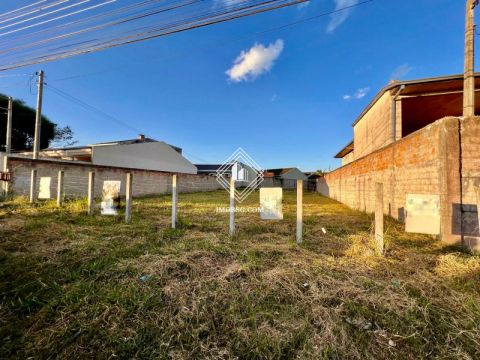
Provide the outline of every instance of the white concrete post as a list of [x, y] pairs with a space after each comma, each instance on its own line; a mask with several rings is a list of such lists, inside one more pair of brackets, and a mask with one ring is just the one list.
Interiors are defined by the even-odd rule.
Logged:
[[94, 197], [95, 173], [91, 170], [88, 174], [88, 184], [87, 205], [87, 209], [88, 215], [92, 215], [94, 212]]
[[375, 189], [376, 191], [376, 195], [375, 218], [375, 240], [377, 251], [379, 254], [383, 255], [384, 251], [384, 225], [383, 202], [383, 183], [376, 183]]
[[177, 186], [177, 175], [173, 173], [172, 178], [172, 222], [171, 226], [174, 230], [176, 228], [177, 216], [177, 203], [178, 199]]
[[[8, 195], [9, 191], [9, 183], [8, 181], [4, 181], [3, 184], [4, 198], [6, 199]], [[5, 172], [9, 172], [8, 165], [8, 155], [7, 153], [4, 157], [3, 170]]]
[[303, 221], [303, 180], [297, 180], [297, 209], [296, 230], [296, 240], [297, 244], [301, 244], [302, 243]]
[[233, 175], [230, 180], [230, 205], [229, 209], [230, 213], [229, 232], [229, 235], [232, 236], [235, 234], [235, 181], [233, 177]]
[[63, 200], [63, 195], [64, 189], [63, 191], [64, 185], [64, 171], [60, 170], [58, 173], [57, 188], [57, 205], [58, 207], [62, 206]]
[[476, 197], [477, 209], [478, 222], [479, 228], [479, 233], [480, 231], [480, 185], [476, 185], [478, 186], [475, 186]]
[[33, 169], [31, 170], [30, 189], [30, 195], [29, 199], [30, 203], [34, 203], [36, 199], [36, 184], [37, 174], [37, 170]]
[[132, 193], [133, 177], [132, 173], [127, 173], [126, 176], [125, 188], [126, 196], [126, 205], [125, 216], [125, 220], [126, 224], [131, 222], [131, 217], [132, 197]]

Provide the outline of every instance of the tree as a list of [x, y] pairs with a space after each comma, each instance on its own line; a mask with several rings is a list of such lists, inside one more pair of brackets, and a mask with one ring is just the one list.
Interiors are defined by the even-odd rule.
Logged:
[[51, 143], [51, 145], [60, 146], [71, 146], [77, 143], [78, 142], [73, 140], [74, 136], [73, 130], [68, 126], [62, 127], [58, 127], [55, 123], [54, 136], [54, 137]]
[[[13, 101], [12, 124], [12, 150], [30, 150], [33, 148], [35, 125], [36, 110], [28, 106], [21, 100], [16, 99]], [[61, 127], [54, 123], [45, 116], [42, 116], [41, 126], [40, 147], [42, 149], [48, 148], [52, 144], [68, 146], [74, 144], [73, 137], [73, 132], [69, 126]], [[0, 150], [5, 150], [7, 117], [6, 110], [0, 109], [2, 111], [0, 114]], [[0, 94], [0, 107], [6, 109], [8, 105], [8, 100], [4, 95]]]

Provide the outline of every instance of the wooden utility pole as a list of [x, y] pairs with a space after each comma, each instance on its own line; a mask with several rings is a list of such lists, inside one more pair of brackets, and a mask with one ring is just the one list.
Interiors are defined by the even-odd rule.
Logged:
[[33, 155], [33, 159], [38, 159], [38, 156], [40, 148], [41, 127], [42, 109], [43, 92], [44, 78], [44, 74], [43, 69], [37, 73], [38, 77], [38, 82], [37, 103], [36, 116], [35, 125], [34, 142]]
[[6, 148], [5, 150], [7, 154], [11, 152], [11, 144], [12, 124], [13, 100], [12, 97], [8, 97], [7, 115], [7, 119], [6, 140]]
[[470, 117], [475, 115], [475, 87], [474, 64], [474, 40], [475, 34], [474, 13], [474, 9], [478, 4], [479, 0], [467, 0], [466, 17], [465, 42], [465, 51], [464, 55], [465, 57], [464, 64], [465, 62], [464, 77], [464, 90], [463, 113], [463, 117]]

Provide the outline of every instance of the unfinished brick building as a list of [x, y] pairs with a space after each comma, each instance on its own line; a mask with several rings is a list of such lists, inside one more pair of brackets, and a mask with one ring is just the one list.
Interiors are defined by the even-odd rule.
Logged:
[[[384, 213], [404, 222], [409, 215], [406, 209], [407, 194], [438, 196], [438, 231], [424, 231], [438, 236], [443, 240], [453, 243], [461, 242], [471, 248], [480, 249], [480, 238], [476, 191], [480, 183], [480, 117], [462, 118], [463, 94], [463, 75], [390, 83], [380, 91], [353, 124], [354, 139], [335, 156], [342, 159], [342, 166], [318, 180], [318, 191], [362, 211], [373, 212], [375, 204], [374, 183], [381, 182], [384, 186]], [[480, 113], [480, 93], [476, 92], [476, 111]], [[476, 74], [476, 88], [480, 88], [480, 74]]]

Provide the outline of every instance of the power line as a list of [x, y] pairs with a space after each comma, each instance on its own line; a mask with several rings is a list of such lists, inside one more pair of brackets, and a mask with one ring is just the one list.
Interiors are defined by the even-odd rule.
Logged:
[[[80, 29], [67, 34], [58, 28], [59, 34], [47, 40], [59, 43], [56, 47], [44, 47], [35, 45], [33, 53], [21, 50], [29, 47], [33, 44], [47, 41], [42, 39], [28, 43], [18, 43], [14, 36], [10, 41], [16, 45], [6, 51], [15, 53], [2, 57], [3, 63], [0, 67], [0, 71], [64, 58], [77, 55], [99, 51], [114, 47], [133, 43], [171, 34], [260, 13], [300, 3], [305, 0], [240, 0], [232, 2], [222, 2], [220, 6], [215, 0], [209, 1], [193, 1], [187, 2], [175, 0], [167, 1], [168, 9], [162, 11], [158, 9], [145, 9], [135, 16], [125, 17], [112, 21]], [[124, 29], [127, 23], [154, 16], [163, 16], [163, 19], [152, 19], [152, 24], [135, 29]], [[85, 36], [89, 32], [93, 32], [86, 39], [79, 41], [65, 40], [69, 37]], [[114, 33], [98, 32], [106, 26], [114, 29]], [[7, 59], [13, 55], [14, 59]], [[50, 21], [54, 19], [46, 19]]]
[[129, 11], [139, 8], [146, 5], [162, 1], [164, 0], [146, 0], [142, 2], [137, 3], [123, 7], [113, 10], [108, 13], [102, 13], [91, 16], [77, 20], [62, 24], [57, 25], [18, 37], [17, 39], [18, 41], [30, 38], [36, 35], [45, 34], [57, 30], [62, 29], [62, 32], [69, 27], [80, 24], [84, 23], [88, 23], [89, 21], [96, 20], [110, 16], [115, 15], [120, 15]]
[[[32, 7], [41, 3], [44, 3], [48, 1], [49, 0], [42, 0], [19, 8], [9, 11], [0, 14], [0, 18], [4, 17], [8, 15], [14, 14], [20, 12], [25, 9]], [[69, 0], [65, 0], [63, 1], [67, 1]]]
[[[2, 33], [0, 33], [0, 37], [8, 35], [16, 32], [46, 24], [47, 23], [61, 19], [67, 17], [75, 15], [98, 8], [99, 7], [107, 5], [115, 2], [118, 0], [109, 0], [102, 3], [94, 5], [66, 14], [50, 19], [37, 23], [26, 26], [16, 29]], [[4, 27], [0, 27], [0, 29], [6, 28]]]
[[[43, 45], [49, 42], [74, 36], [84, 33], [94, 31], [121, 24], [147, 16], [148, 15], [139, 15], [132, 18], [124, 19], [121, 20], [103, 24], [88, 28], [83, 29], [73, 32], [67, 33], [63, 33], [55, 37], [45, 39], [25, 45], [3, 50], [0, 53], [7, 53], [13, 50], [25, 49], [26, 48], [36, 47], [39, 45]], [[183, 6], [188, 5], [194, 2], [201, 1], [199, 0], [195, 0], [193, 1], [189, 1], [185, 4], [177, 5], [175, 7], [171, 7], [162, 8], [156, 11], [156, 13], [162, 12]], [[111, 0], [99, 5], [95, 5], [96, 7], [110, 3], [117, 0]], [[97, 16], [99, 15], [91, 17], [94, 18], [99, 17]], [[149, 16], [153, 14], [149, 14]]]
[[[219, 47], [226, 43], [230, 43], [244, 39], [252, 36], [265, 34], [274, 31], [282, 31], [287, 29], [293, 27], [331, 15], [345, 11], [375, 1], [373, 0], [365, 0], [354, 5], [348, 6], [338, 9], [326, 12], [319, 13], [310, 17], [306, 17], [296, 21], [273, 27], [267, 28], [267, 29], [243, 35], [233, 38], [227, 38], [219, 42], [211, 43], [207, 48], [212, 48]], [[80, 78], [116, 71], [126, 66], [114, 66], [107, 69], [94, 72], [75, 75], [55, 79], [52, 81], [62, 81]], [[182, 53], [164, 57], [158, 57], [155, 59], [169, 59], [178, 58], [184, 56], [190, 56], [193, 50], [204, 50], [206, 46], [204, 46], [191, 49]], [[152, 58], [147, 59], [151, 60]]]
[[[128, 18], [121, 18], [116, 21], [99, 25], [94, 27], [86, 28], [76, 31], [72, 33], [65, 34], [62, 32], [61, 36], [56, 37], [45, 40], [40, 43], [49, 41], [54, 40], [62, 39], [69, 36], [81, 34], [87, 32], [105, 28], [105, 27], [109, 27], [141, 19], [164, 12], [167, 10], [174, 10], [182, 7], [186, 5], [190, 5], [201, 2], [201, 0], [194, 0], [192, 1], [188, 1], [183, 3], [177, 4], [173, 0], [173, 4], [159, 9], [154, 9], [146, 13], [135, 14], [135, 16]], [[239, 1], [235, 3], [238, 4], [245, 1]], [[209, 5], [207, 8], [208, 9], [212, 8]], [[101, 15], [110, 15], [108, 13]], [[38, 45], [39, 43], [36, 43], [32, 45]], [[149, 2], [147, 0], [144, 4]], [[113, 11], [109, 13], [113, 13]]]
[[[152, 1], [145, 1], [142, 3], [139, 4], [142, 6], [143, 6], [151, 2]], [[124, 10], [127, 9], [132, 6], [133, 5], [130, 5], [120, 9], [120, 10]], [[99, 14], [102, 15], [107, 15], [107, 17], [111, 13], [115, 13], [115, 11], [111, 11], [110, 13], [103, 14]], [[134, 4], [133, 6], [137, 6], [137, 4]], [[85, 19], [81, 19], [80, 22], [84, 20]], [[150, 14], [146, 13], [148, 14], [146, 15], [152, 15]], [[87, 0], [85, 1], [89, 1], [91, 0]], [[155, 1], [158, 2], [160, 1]], [[174, 1], [173, 3], [175, 3]], [[88, 21], [88, 18], [87, 19]], [[71, 26], [71, 23], [70, 24]]]
[[[82, 0], [82, 1], [69, 5], [59, 9], [52, 10], [52, 11], [37, 15], [30, 18], [24, 19], [21, 20], [7, 25], [1, 26], [0, 29], [10, 28], [10, 27], [21, 24], [27, 22], [53, 14], [59, 12], [63, 11], [63, 10], [78, 6], [91, 1], [93, 0]], [[13, 19], [8, 19], [3, 21], [3, 22], [7, 22], [12, 20]], [[22, 28], [19, 29], [14, 31], [18, 31], [24, 29]], [[0, 34], [0, 35], [4, 35], [5, 34]]]
[[[36, 12], [39, 12], [44, 10], [55, 6], [69, 1], [70, 0], [61, 0], [49, 5], [45, 5], [38, 7], [35, 9], [29, 11], [0, 21], [0, 23], [3, 23], [11, 21], [25, 16], [30, 15]], [[24, 21], [28, 21], [28, 18], [27, 20]]]
[[136, 128], [101, 110], [75, 97], [74, 96], [47, 83], [45, 83], [45, 87], [51, 91], [64, 98], [84, 108], [85, 109], [90, 111], [101, 117], [105, 118], [133, 131], [137, 134], [144, 133], [144, 132]]

